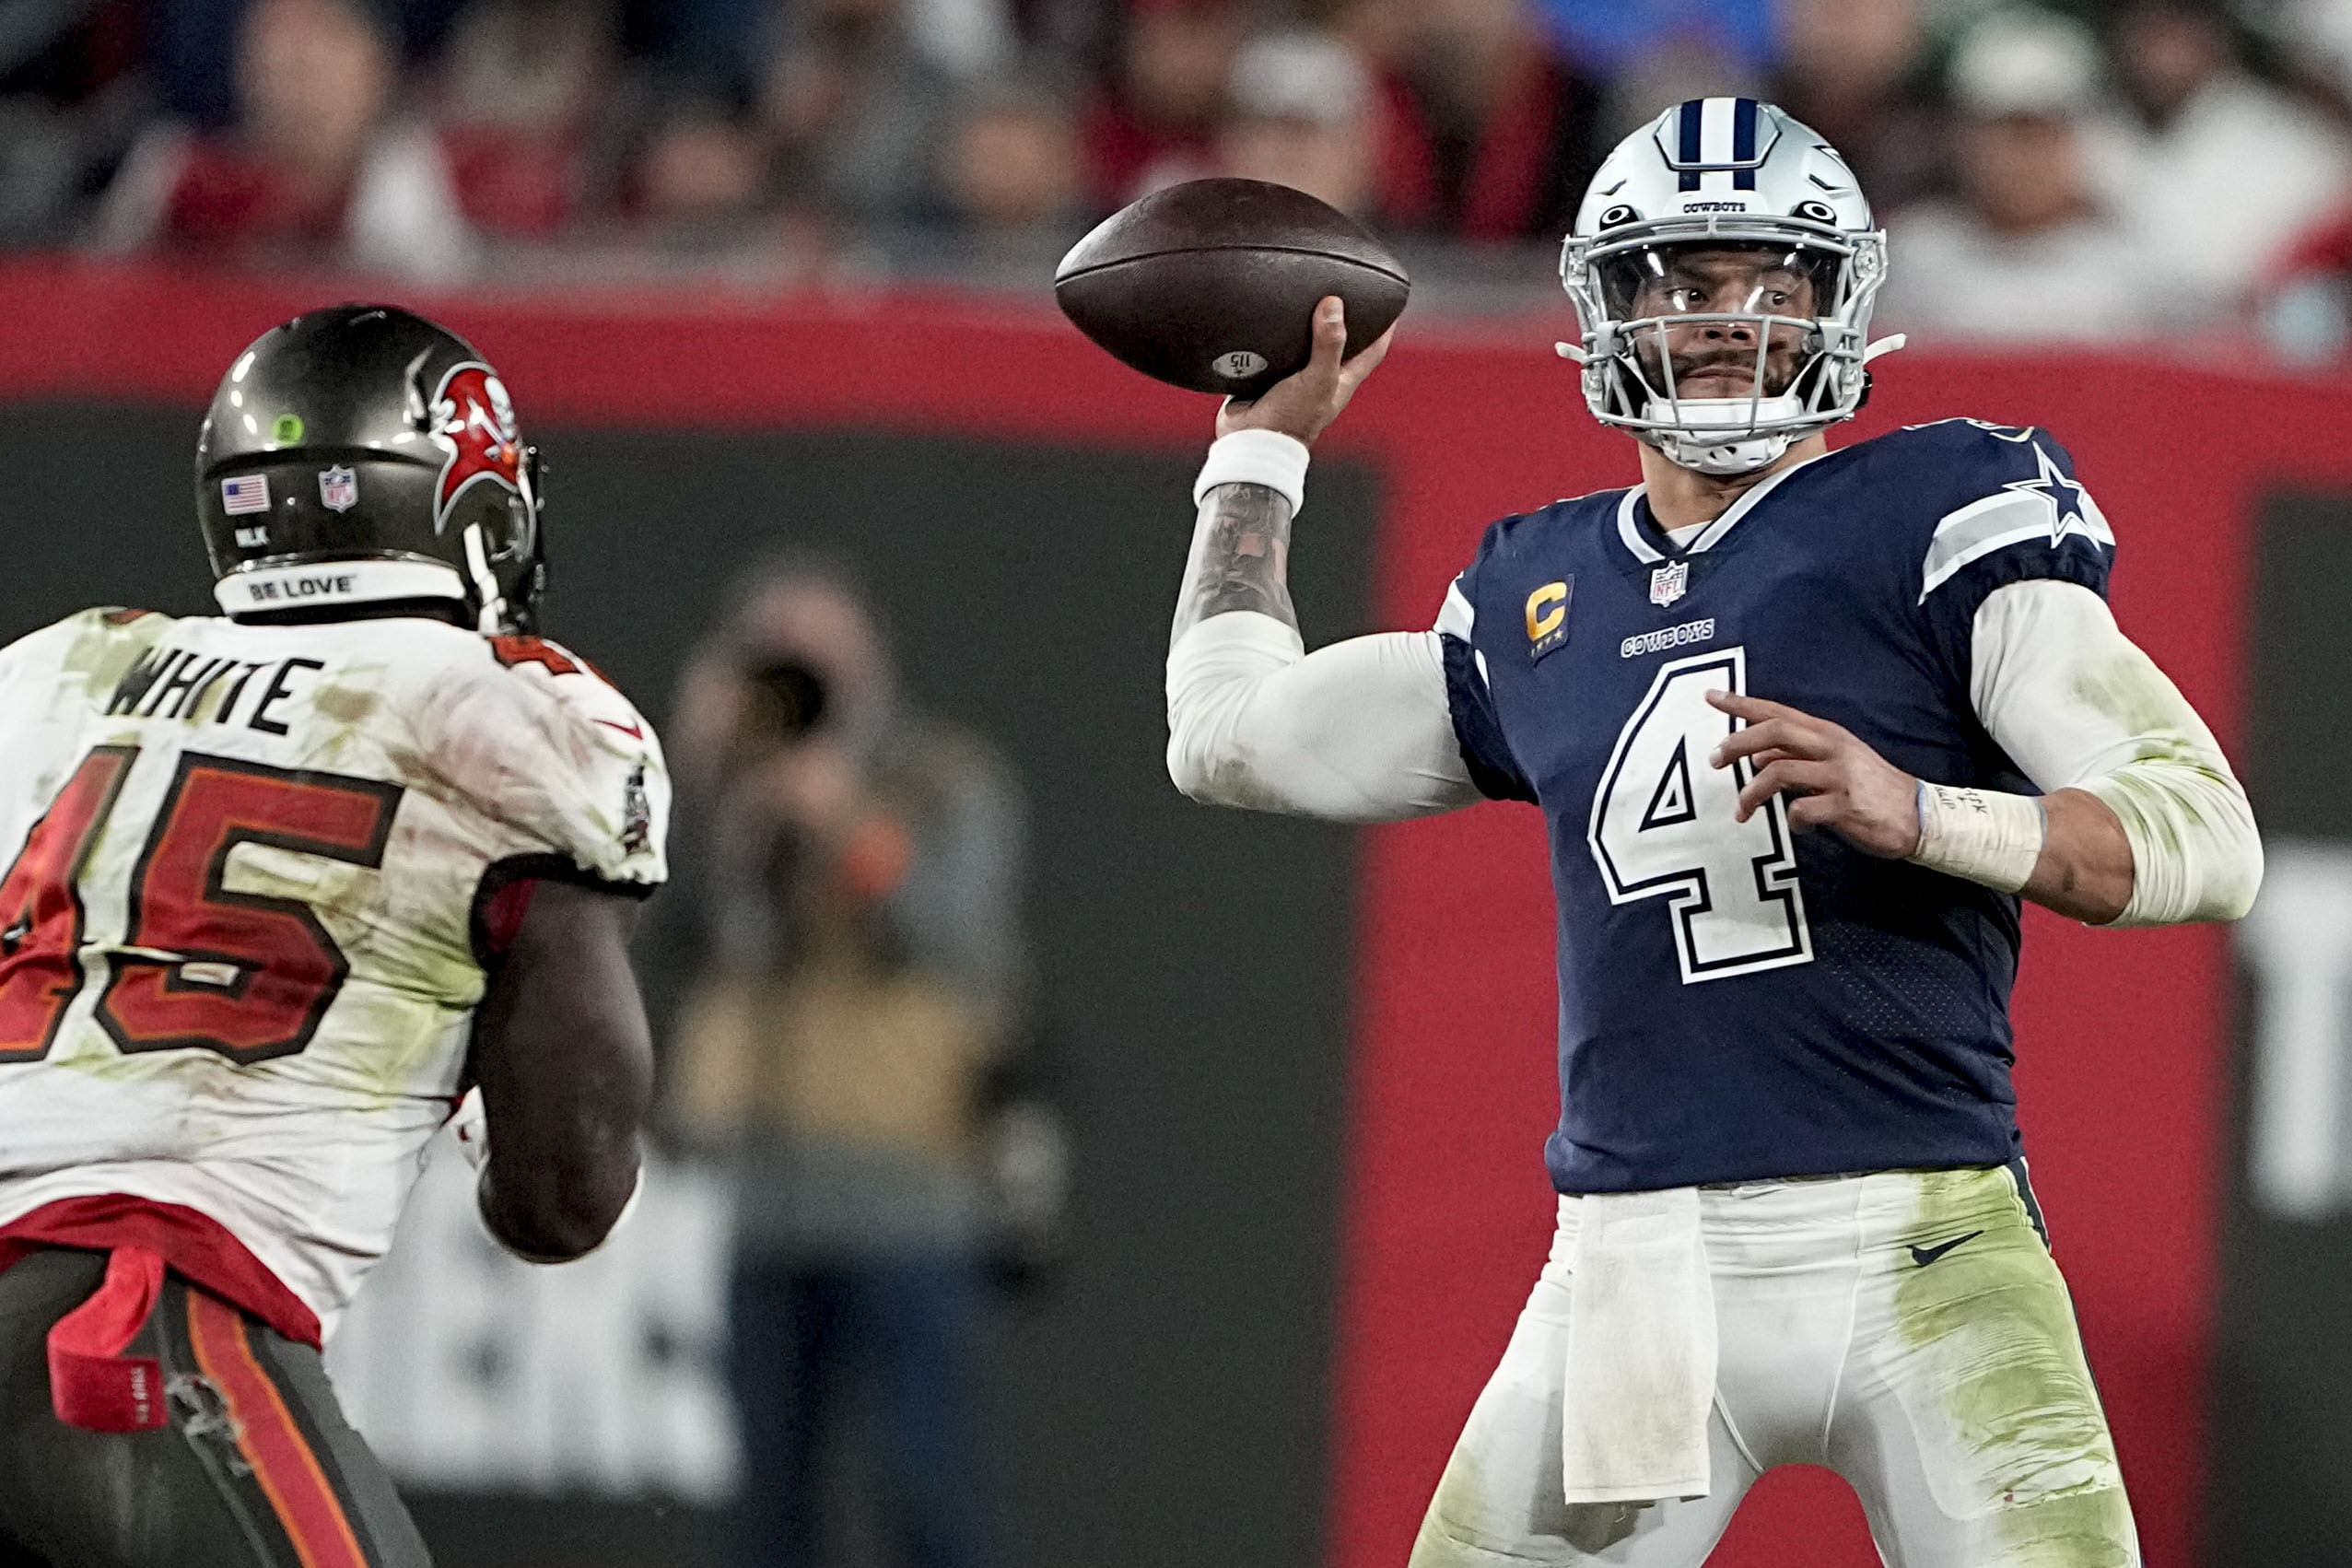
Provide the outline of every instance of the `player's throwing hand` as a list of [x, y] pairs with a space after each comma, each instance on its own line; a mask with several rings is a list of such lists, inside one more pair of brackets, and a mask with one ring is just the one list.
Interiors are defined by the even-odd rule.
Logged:
[[1313, 326], [1313, 352], [1307, 367], [1280, 381], [1256, 401], [1228, 400], [1219, 413], [1216, 429], [1220, 437], [1248, 428], [1270, 429], [1309, 444], [1340, 415], [1358, 388], [1384, 358], [1394, 337], [1394, 327], [1351, 359], [1343, 359], [1347, 335], [1343, 304], [1338, 296], [1328, 296], [1317, 303]]
[[1920, 842], [1918, 780], [1890, 764], [1848, 730], [1782, 704], [1715, 690], [1706, 695], [1712, 707], [1746, 721], [1711, 753], [1712, 766], [1723, 769], [1746, 757], [1755, 771], [1738, 796], [1736, 818], [1744, 823], [1775, 794], [1790, 795], [1787, 816], [1796, 825], [1830, 827], [1865, 853], [1895, 860], [1912, 854]]

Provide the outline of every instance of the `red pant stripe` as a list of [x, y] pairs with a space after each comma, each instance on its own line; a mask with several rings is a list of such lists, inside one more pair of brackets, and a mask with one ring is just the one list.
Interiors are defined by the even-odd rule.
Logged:
[[240, 1312], [200, 1290], [189, 1290], [189, 1331], [200, 1371], [220, 1393], [238, 1431], [237, 1442], [295, 1549], [301, 1568], [369, 1568], [368, 1561], [338, 1496], [275, 1386], [254, 1354]]

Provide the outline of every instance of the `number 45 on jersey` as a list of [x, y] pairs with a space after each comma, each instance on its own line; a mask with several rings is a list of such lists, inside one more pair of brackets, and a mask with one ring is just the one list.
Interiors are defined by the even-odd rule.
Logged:
[[1784, 802], [1777, 795], [1742, 824], [1735, 816], [1738, 792], [1753, 775], [1747, 758], [1721, 770], [1708, 762], [1712, 751], [1738, 723], [1705, 701], [1709, 690], [1746, 694], [1744, 648], [1732, 648], [1675, 660], [1664, 665], [1619, 736], [1595, 797], [1587, 839], [1612, 904], [1664, 898], [1685, 984], [1809, 962], [1813, 954]]
[[[349, 972], [345, 956], [311, 909], [298, 900], [231, 891], [224, 883], [231, 851], [243, 843], [265, 845], [368, 867], [380, 865], [402, 790], [400, 786], [183, 753], [131, 872], [123, 940], [105, 948], [106, 978], [95, 1008], [96, 1020], [123, 1052], [204, 1048], [245, 1063], [302, 1051]], [[111, 745], [91, 750], [55, 797], [0, 883], [0, 1064], [43, 1057], [84, 983], [85, 876], [139, 749]]]

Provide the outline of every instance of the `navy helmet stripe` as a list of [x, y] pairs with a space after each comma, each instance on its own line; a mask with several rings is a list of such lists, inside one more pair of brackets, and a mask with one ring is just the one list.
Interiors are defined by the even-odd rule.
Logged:
[[[1750, 163], [1756, 157], [1758, 106], [1756, 100], [1742, 97], [1734, 99], [1733, 135], [1733, 159], [1740, 163]], [[1751, 167], [1735, 170], [1734, 185], [1736, 189], [1751, 190], [1756, 188], [1755, 170]]]
[[1678, 164], [1681, 165], [1678, 184], [1680, 191], [1695, 191], [1700, 188], [1701, 173], [1697, 167], [1702, 158], [1701, 146], [1703, 102], [1694, 99], [1684, 102], [1679, 109]]

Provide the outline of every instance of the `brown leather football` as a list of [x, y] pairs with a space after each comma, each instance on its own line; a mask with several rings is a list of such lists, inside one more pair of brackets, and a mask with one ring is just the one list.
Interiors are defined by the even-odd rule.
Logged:
[[1145, 196], [1104, 221], [1068, 252], [1057, 270], [1054, 291], [1063, 311], [1087, 336], [1125, 363], [1154, 378], [1194, 391], [1252, 398], [1305, 364], [1310, 355], [1312, 310], [1321, 297], [1337, 294], [1344, 300], [1351, 357], [1395, 322], [1406, 304], [1410, 282], [1396, 258], [1356, 221], [1311, 195], [1282, 185], [1235, 178], [1211, 178], [1178, 184]]

